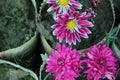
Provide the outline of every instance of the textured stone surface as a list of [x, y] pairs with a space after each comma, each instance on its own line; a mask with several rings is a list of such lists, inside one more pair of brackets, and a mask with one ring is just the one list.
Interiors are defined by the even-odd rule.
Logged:
[[7, 64], [3, 62], [1, 64], [1, 60], [0, 62], [0, 80], [35, 80], [29, 73], [22, 70], [11, 65]]
[[31, 2], [28, 0], [3, 0], [1, 1], [0, 2], [0, 44], [1, 42], [0, 47], [0, 51], [1, 51], [11, 48], [19, 46], [28, 40], [29, 36], [32, 36], [33, 32], [32, 30], [35, 28], [34, 19], [34, 9]]

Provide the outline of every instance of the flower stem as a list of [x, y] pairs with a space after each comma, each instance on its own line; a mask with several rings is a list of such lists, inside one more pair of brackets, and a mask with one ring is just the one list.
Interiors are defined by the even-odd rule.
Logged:
[[44, 80], [48, 80], [47, 79], [49, 76], [50, 75], [52, 74], [50, 73], [49, 73], [45, 76]]
[[119, 23], [117, 31], [115, 35], [117, 36], [119, 32], [120, 28], [120, 24]]

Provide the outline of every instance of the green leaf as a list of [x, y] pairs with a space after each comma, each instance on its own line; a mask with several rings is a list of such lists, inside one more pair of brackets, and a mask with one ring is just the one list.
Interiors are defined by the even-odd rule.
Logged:
[[115, 27], [114, 29], [113, 27], [109, 33], [106, 33], [106, 38], [105, 43], [109, 46], [111, 42], [115, 40], [117, 38], [116, 35], [116, 34], [118, 27]]
[[42, 72], [48, 59], [48, 57], [46, 53], [45, 54], [41, 54], [41, 57], [43, 62], [41, 66], [40, 65], [39, 75], [39, 79], [42, 80]]
[[120, 51], [117, 46], [116, 46], [114, 42], [112, 44], [112, 48], [115, 52], [117, 57], [120, 59]]
[[115, 80], [120, 80], [120, 69], [119, 69], [117, 74]]
[[49, 73], [45, 76], [44, 80], [48, 80], [47, 79], [49, 76], [50, 75], [52, 74], [50, 73]]
[[46, 53], [45, 54], [41, 54], [42, 61], [44, 62], [45, 60], [45, 63], [48, 59], [48, 57]]

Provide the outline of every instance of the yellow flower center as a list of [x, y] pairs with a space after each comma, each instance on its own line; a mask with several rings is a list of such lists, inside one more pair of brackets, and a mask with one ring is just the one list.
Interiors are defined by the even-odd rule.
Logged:
[[68, 0], [58, 0], [58, 3], [62, 6], [64, 6], [68, 4]]
[[75, 28], [76, 24], [77, 23], [73, 20], [69, 20], [66, 25], [67, 25], [68, 30], [69, 29], [71, 29]]

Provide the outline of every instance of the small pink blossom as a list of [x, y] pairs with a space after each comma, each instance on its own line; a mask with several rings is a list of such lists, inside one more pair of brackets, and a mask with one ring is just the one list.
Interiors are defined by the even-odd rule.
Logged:
[[84, 13], [83, 11], [83, 14], [84, 18], [88, 19], [92, 19], [96, 17], [96, 13], [90, 8], [88, 9], [86, 9]]
[[85, 62], [87, 66], [86, 68], [87, 68], [84, 73], [88, 74], [87, 75], [88, 80], [97, 80], [107, 78], [109, 80], [114, 80], [115, 76], [117, 72], [117, 66], [118, 68], [117, 62], [117, 58], [116, 58], [114, 53], [107, 45], [100, 43], [102, 44], [97, 45], [97, 46], [95, 45], [90, 48], [90, 50], [85, 50], [86, 59]]
[[52, 5], [50, 8], [49, 7], [47, 11], [50, 12], [48, 11], [56, 10], [57, 15], [59, 13], [65, 13], [69, 10], [72, 9], [81, 9], [82, 7], [82, 6], [78, 1], [74, 0], [47, 0], [47, 3], [53, 4]]
[[50, 72], [55, 76], [55, 80], [76, 80], [73, 78], [77, 78], [80, 74], [79, 73], [79, 68], [83, 68], [81, 66], [81, 59], [80, 61], [81, 56], [79, 52], [78, 53], [76, 49], [72, 49], [71, 45], [70, 47], [69, 45], [67, 48], [65, 44], [62, 45], [58, 43], [57, 46], [57, 50], [52, 49], [51, 54], [49, 57], [49, 59], [47, 63], [46, 70], [46, 72]]
[[80, 42], [81, 40], [80, 36], [84, 38], [88, 38], [88, 34], [92, 33], [91, 32], [88, 28], [88, 27], [92, 27], [93, 26], [92, 22], [88, 21], [85, 17], [84, 19], [84, 14], [80, 14], [80, 13], [76, 11], [74, 11], [70, 12], [72, 11], [69, 12], [64, 14], [58, 15], [56, 19], [54, 20], [58, 23], [56, 24], [55, 24], [51, 27], [55, 29], [53, 32], [53, 35], [56, 35], [60, 42], [63, 41], [64, 37], [66, 39], [66, 43], [69, 43], [71, 46], [72, 42], [75, 46], [76, 43], [76, 40]]

